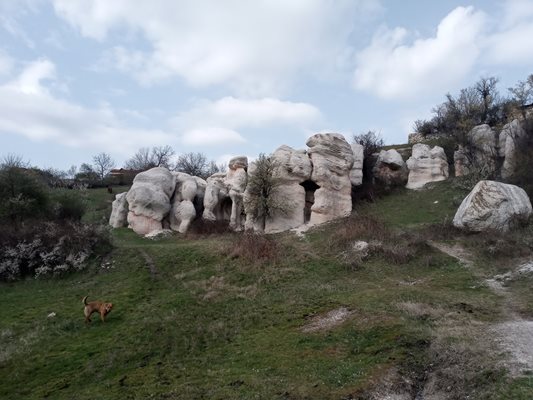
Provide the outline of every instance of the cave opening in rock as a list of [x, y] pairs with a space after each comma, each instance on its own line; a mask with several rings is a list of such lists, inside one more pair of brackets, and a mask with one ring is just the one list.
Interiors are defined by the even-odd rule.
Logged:
[[311, 215], [311, 208], [314, 203], [314, 192], [321, 187], [311, 180], [307, 180], [299, 184], [304, 187], [305, 191], [305, 197], [304, 220], [305, 223], [309, 222]]
[[219, 209], [216, 211], [217, 219], [217, 220], [230, 221], [232, 209], [232, 205], [233, 203], [230, 197], [229, 196], [224, 198], [220, 202], [217, 207]]

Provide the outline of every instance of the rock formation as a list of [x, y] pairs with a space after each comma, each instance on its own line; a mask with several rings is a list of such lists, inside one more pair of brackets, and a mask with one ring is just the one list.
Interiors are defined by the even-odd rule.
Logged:
[[520, 141], [525, 135], [525, 131], [518, 120], [516, 119], [505, 125], [499, 135], [499, 156], [504, 158], [504, 159], [501, 171], [501, 175], [503, 179], [509, 179], [515, 171], [517, 165], [516, 154], [516, 150], [520, 143]]
[[446, 155], [442, 147], [436, 146], [432, 148], [425, 144], [414, 144], [412, 150], [412, 155], [407, 161], [407, 165], [409, 172], [408, 182], [406, 187], [409, 189], [422, 189], [427, 183], [445, 180], [449, 177], [449, 168]]
[[314, 192], [314, 203], [311, 208], [310, 224], [314, 225], [323, 223], [341, 217], [349, 215], [352, 209], [350, 173], [354, 160], [352, 149], [342, 135], [333, 133], [316, 134], [309, 138], [306, 144], [309, 148], [309, 153], [313, 166], [311, 180], [320, 187]]
[[498, 153], [496, 132], [487, 124], [475, 126], [467, 135], [467, 140], [468, 144], [465, 149], [471, 156], [472, 167], [481, 168], [485, 168], [490, 173], [496, 171]]
[[531, 215], [532, 211], [532, 205], [525, 191], [517, 186], [506, 184], [499, 182], [485, 180], [479, 182], [461, 204], [455, 215], [453, 222], [453, 226], [463, 229], [476, 232], [489, 230], [506, 231], [521, 223], [526, 223]]
[[305, 150], [295, 150], [285, 145], [278, 148], [271, 156], [274, 168], [273, 177], [275, 184], [273, 194], [276, 198], [277, 206], [270, 217], [265, 220], [265, 233], [271, 233], [281, 232], [301, 226], [305, 223], [306, 189], [302, 184], [311, 178], [312, 166], [311, 162]]
[[352, 187], [362, 184], [363, 147], [359, 145], [350, 146], [341, 134], [328, 133], [314, 135], [307, 140], [308, 150], [296, 150], [288, 146], [281, 146], [268, 158], [271, 170], [270, 175], [274, 183], [270, 194], [268, 215], [259, 213], [254, 208], [254, 201], [261, 198], [248, 182], [258, 173], [257, 163], [251, 163], [249, 170], [247, 157], [239, 156], [230, 160], [227, 172], [214, 174], [206, 180], [179, 172], [171, 172], [164, 168], [154, 168], [137, 175], [128, 193], [117, 197], [110, 220], [112, 226], [124, 226], [126, 218], [129, 227], [139, 234], [144, 235], [169, 228], [180, 233], [186, 232], [196, 217], [202, 215], [205, 220], [227, 222], [230, 228], [236, 231], [244, 229], [272, 233], [319, 224], [350, 214], [352, 207]]
[[376, 182], [387, 187], [404, 185], [407, 181], [408, 177], [408, 172], [406, 164], [399, 152], [394, 149], [388, 150], [381, 150], [374, 165], [373, 172], [374, 178]]
[[468, 175], [470, 171], [470, 167], [471, 163], [466, 150], [461, 144], [458, 149], [454, 153], [454, 162], [455, 176], [458, 177]]
[[109, 220], [109, 224], [114, 228], [124, 227], [127, 225], [128, 205], [126, 198], [127, 193], [125, 192], [116, 195], [115, 199], [112, 204], [112, 210], [111, 215]]
[[352, 186], [356, 187], [362, 185], [363, 177], [364, 148], [361, 144], [353, 143], [351, 146], [354, 158], [354, 162], [352, 168], [350, 172], [350, 179]]
[[135, 178], [132, 186], [126, 196], [129, 207], [127, 219], [129, 227], [139, 234], [144, 235], [156, 230], [163, 230], [163, 220], [169, 213], [171, 207], [170, 200], [174, 192], [176, 183], [173, 175], [166, 168], [156, 167], [138, 174]]
[[197, 207], [194, 203], [196, 198], [203, 202], [205, 190], [207, 184], [203, 179], [180, 172], [173, 172], [176, 182], [176, 186], [171, 206], [169, 218], [170, 228], [181, 233], [185, 233], [188, 229], [191, 223], [197, 217]]

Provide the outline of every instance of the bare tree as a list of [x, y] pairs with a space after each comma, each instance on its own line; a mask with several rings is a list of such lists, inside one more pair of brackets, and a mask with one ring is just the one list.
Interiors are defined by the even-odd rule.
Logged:
[[205, 177], [209, 173], [208, 169], [209, 165], [205, 154], [197, 152], [191, 152], [180, 155], [178, 158], [175, 168], [176, 171], [183, 172], [194, 176]]
[[151, 154], [151, 162], [157, 167], [164, 167], [168, 169], [172, 169], [172, 158], [175, 154], [175, 152], [170, 145], [154, 147], [153, 146]]
[[103, 180], [108, 173], [114, 168], [115, 164], [110, 155], [106, 153], [102, 152], [94, 156], [93, 159], [95, 170], [101, 180]]
[[134, 155], [134, 156], [125, 162], [125, 168], [133, 170], [141, 171], [149, 169], [155, 167], [155, 165], [152, 158], [150, 149], [143, 147], [138, 150]]
[[520, 109], [523, 117], [526, 118], [526, 111], [524, 106], [528, 105], [533, 99], [533, 74], [531, 74], [526, 81], [520, 81], [512, 88], [508, 88], [509, 92], [513, 95], [513, 101]]
[[498, 92], [496, 87], [499, 80], [495, 77], [483, 77], [475, 84], [475, 88], [482, 101], [482, 122], [488, 122], [489, 116], [490, 111], [498, 96]]
[[20, 155], [12, 153], [7, 153], [9, 154], [4, 155], [1, 160], [0, 163], [0, 167], [3, 168], [27, 168], [30, 164], [22, 159], [24, 158]]

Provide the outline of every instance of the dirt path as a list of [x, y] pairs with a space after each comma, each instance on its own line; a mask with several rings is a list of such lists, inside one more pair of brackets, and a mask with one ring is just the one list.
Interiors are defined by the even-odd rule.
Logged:
[[[503, 303], [502, 305], [503, 313], [506, 317], [506, 321], [492, 325], [488, 329], [500, 349], [507, 353], [509, 357], [506, 364], [512, 376], [521, 376], [533, 370], [533, 321], [521, 318], [514, 310], [512, 299], [512, 295], [505, 285], [509, 281], [518, 279], [528, 274], [533, 274], [533, 260], [518, 265], [515, 269], [503, 274], [495, 276], [485, 281], [488, 287], [503, 298]], [[431, 241], [432, 242], [428, 242], [431, 246], [456, 259], [464, 265], [470, 267], [474, 267], [473, 256], [459, 244], [450, 245]]]
[[146, 267], [149, 269], [151, 278], [155, 279], [158, 277], [159, 273], [152, 258], [149, 255], [144, 249], [139, 249], [139, 252], [144, 259], [146, 264]]
[[427, 243], [434, 248], [458, 260], [462, 264], [470, 268], [473, 264], [473, 256], [465, 249], [461, 245], [456, 243], [452, 246], [445, 243], [440, 242], [428, 241]]

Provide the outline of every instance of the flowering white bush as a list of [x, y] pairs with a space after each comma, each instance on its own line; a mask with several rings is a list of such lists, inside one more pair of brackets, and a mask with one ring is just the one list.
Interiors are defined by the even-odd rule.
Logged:
[[0, 280], [9, 281], [15, 280], [21, 277], [30, 275], [36, 278], [61, 275], [71, 271], [78, 271], [84, 269], [87, 265], [86, 261], [94, 251], [98, 245], [108, 243], [107, 231], [103, 228], [90, 225], [76, 224], [66, 224], [46, 223], [25, 231], [13, 233], [13, 236], [3, 240], [0, 244]]

